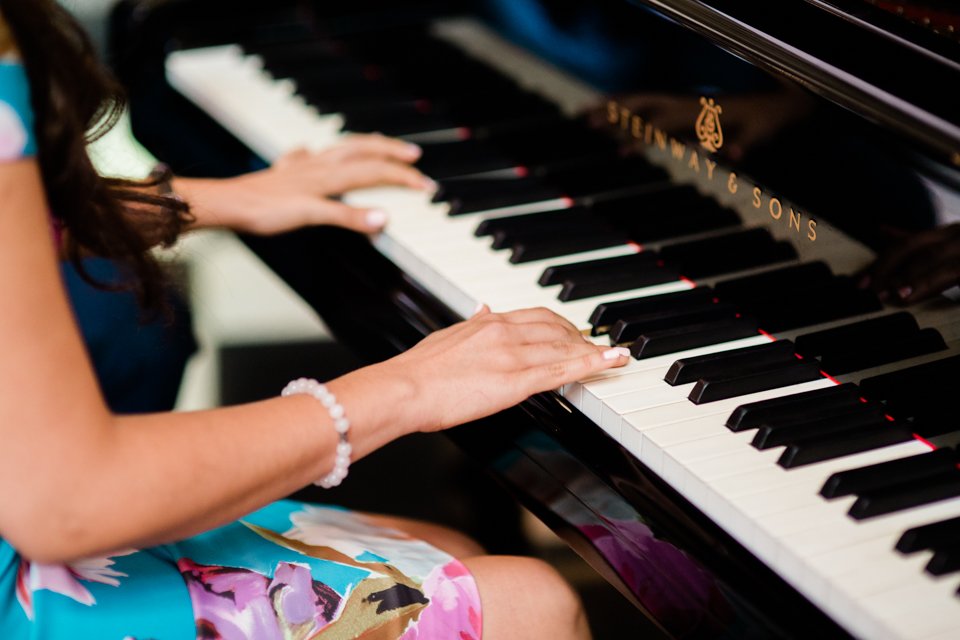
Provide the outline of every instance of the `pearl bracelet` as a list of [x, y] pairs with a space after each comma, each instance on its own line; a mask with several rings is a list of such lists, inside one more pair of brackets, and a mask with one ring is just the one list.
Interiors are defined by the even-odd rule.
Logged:
[[331, 472], [313, 484], [327, 489], [338, 486], [348, 474], [352, 447], [347, 440], [347, 434], [350, 424], [343, 407], [338, 402], [334, 394], [330, 392], [326, 386], [313, 379], [300, 378], [290, 382], [282, 391], [281, 396], [285, 397], [297, 394], [304, 394], [309, 395], [320, 401], [327, 410], [332, 420], [339, 437], [334, 466]]

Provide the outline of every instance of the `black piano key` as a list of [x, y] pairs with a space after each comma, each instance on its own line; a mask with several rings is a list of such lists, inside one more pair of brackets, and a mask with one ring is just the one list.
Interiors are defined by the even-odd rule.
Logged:
[[764, 424], [759, 427], [751, 444], [758, 449], [766, 449], [812, 438], [831, 435], [866, 427], [881, 427], [887, 419], [879, 408], [862, 405], [863, 409], [858, 409], [819, 419], [770, 424]]
[[479, 179], [476, 181], [486, 183], [485, 189], [477, 189], [476, 193], [456, 195], [440, 193], [433, 199], [437, 202], [443, 201], [449, 203], [449, 215], [453, 216], [501, 208], [516, 205], [559, 199], [566, 196], [552, 186], [529, 183], [519, 184], [520, 181]]
[[840, 385], [771, 399], [742, 405], [735, 410], [725, 423], [728, 428], [735, 432], [743, 431], [759, 427], [761, 423], [801, 419], [806, 418], [810, 419], [834, 413], [838, 407], [852, 407], [862, 404], [859, 398], [859, 389], [853, 383], [845, 383]]
[[474, 233], [476, 237], [495, 236], [506, 233], [505, 238], [514, 233], [531, 232], [549, 233], [555, 225], [568, 226], [578, 223], [586, 224], [589, 219], [586, 208], [578, 205], [564, 209], [525, 214], [486, 218], [479, 224]]
[[574, 241], [589, 237], [604, 238], [616, 238], [617, 244], [626, 244], [631, 240], [621, 233], [616, 232], [604, 225], [593, 225], [574, 220], [570, 221], [559, 220], [550, 229], [532, 229], [520, 231], [511, 231], [503, 229], [493, 234], [493, 242], [489, 245], [495, 249], [514, 249], [525, 246], [535, 249], [539, 247], [548, 247], [553, 242], [561, 239], [569, 241]]
[[766, 229], [756, 228], [706, 239], [666, 246], [660, 250], [665, 263], [691, 278], [697, 278], [737, 271], [773, 263], [795, 259], [797, 255], [791, 243], [774, 240]]
[[708, 377], [698, 380], [688, 398], [695, 404], [702, 404], [810, 381], [823, 377], [817, 364], [797, 360], [794, 358], [792, 362], [775, 365], [764, 365], [757, 370], [737, 375]]
[[925, 568], [926, 571], [932, 575], [939, 576], [955, 572], [960, 571], [960, 541], [954, 541], [953, 543], [937, 549]]
[[592, 297], [647, 287], [659, 284], [678, 281], [681, 275], [669, 268], [653, 265], [647, 268], [637, 268], [633, 270], [606, 276], [588, 276], [565, 280], [558, 296], [559, 300], [566, 302]]
[[839, 436], [815, 438], [789, 445], [778, 460], [779, 465], [788, 469], [875, 449], [911, 440], [913, 436], [909, 431], [893, 423], [889, 423], [878, 428], [868, 428], [862, 431], [858, 430], [847, 432]]
[[600, 162], [584, 165], [570, 166], [551, 163], [535, 167], [531, 174], [558, 188], [574, 197], [584, 197], [607, 193], [620, 194], [624, 195], [635, 192], [635, 188], [663, 182], [663, 170], [649, 163], [646, 159], [639, 157], [625, 158], [611, 155]]
[[451, 142], [421, 143], [422, 155], [415, 165], [421, 172], [437, 180], [450, 178], [484, 172], [517, 168], [516, 161], [490, 147], [489, 145], [477, 140], [463, 140]]
[[902, 339], [919, 331], [915, 318], [909, 312], [900, 312], [885, 316], [861, 321], [821, 331], [801, 335], [796, 338], [797, 352], [805, 357], [820, 357], [827, 353], [842, 351], [852, 343], [870, 343], [877, 349], [883, 349], [891, 343]]
[[902, 534], [896, 545], [896, 549], [903, 553], [909, 553], [960, 540], [960, 516], [950, 519], [912, 528]]
[[773, 292], [794, 291], [824, 284], [834, 278], [830, 269], [824, 262], [816, 261], [774, 269], [751, 275], [720, 281], [713, 286], [718, 297], [726, 300], [737, 301], [768, 295]]
[[817, 287], [794, 293], [786, 292], [783, 297], [741, 302], [745, 312], [756, 316], [765, 330], [769, 332], [779, 332], [865, 314], [880, 310], [882, 305], [876, 295], [871, 292], [858, 289], [849, 279], [842, 278], [824, 287]]
[[640, 337], [631, 345], [631, 354], [638, 359], [642, 359], [743, 338], [756, 335], [758, 327], [752, 318], [742, 317], [734, 319], [657, 331]]
[[864, 493], [859, 495], [849, 512], [850, 516], [859, 520], [886, 514], [960, 496], [960, 470], [953, 468], [941, 474], [917, 480], [900, 483], [895, 486]]
[[589, 321], [593, 328], [593, 334], [598, 335], [606, 332], [608, 328], [618, 320], [622, 318], [658, 311], [675, 311], [703, 305], [712, 301], [715, 297], [711, 287], [696, 287], [691, 289], [682, 291], [599, 304], [591, 314]]
[[645, 333], [673, 327], [687, 326], [737, 317], [737, 311], [732, 305], [724, 304], [717, 304], [712, 302], [700, 307], [695, 307], [677, 312], [657, 312], [622, 319], [617, 321], [609, 330], [610, 339], [612, 343], [619, 344], [632, 342]]
[[618, 272], [638, 267], [646, 267], [655, 266], [659, 258], [658, 253], [647, 251], [621, 256], [548, 266], [541, 275], [538, 282], [541, 286], [549, 286], [563, 283], [567, 279], [597, 274], [599, 275]]
[[911, 336], [895, 339], [879, 344], [861, 344], [856, 347], [826, 354], [820, 359], [823, 370], [834, 376], [864, 369], [944, 350], [948, 347], [939, 332], [931, 328], [921, 330]]
[[960, 355], [951, 357], [864, 379], [859, 384], [862, 393], [865, 397], [881, 402], [902, 392], [909, 395], [934, 386], [938, 382], [957, 380], [960, 375]]
[[593, 250], [624, 245], [629, 239], [615, 232], [591, 232], [576, 234], [565, 234], [561, 236], [547, 236], [514, 242], [511, 246], [510, 262], [515, 264], [561, 257]]
[[689, 383], [708, 376], [734, 374], [741, 367], [777, 363], [785, 363], [795, 360], [793, 343], [788, 340], [780, 340], [767, 344], [708, 354], [678, 360], [672, 364], [663, 380], [673, 386]]
[[956, 465], [957, 461], [953, 451], [945, 448], [935, 451], [834, 473], [826, 481], [820, 492], [826, 499], [861, 493], [887, 487], [901, 481], [908, 481], [938, 474]]

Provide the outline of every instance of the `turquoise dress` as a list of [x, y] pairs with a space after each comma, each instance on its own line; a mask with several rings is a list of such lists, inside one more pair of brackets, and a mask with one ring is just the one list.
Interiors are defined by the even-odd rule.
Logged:
[[[3, 640], [76, 638], [184, 640], [191, 638], [234, 640], [247, 639], [268, 640], [361, 638], [391, 640], [480, 640], [482, 629], [480, 599], [474, 579], [462, 563], [424, 542], [376, 525], [362, 515], [331, 507], [280, 500], [225, 526], [179, 542], [140, 550], [128, 549], [67, 564], [41, 564], [23, 557], [0, 537], [0, 636]], [[0, 59], [0, 163], [36, 154], [26, 74], [16, 60]]]

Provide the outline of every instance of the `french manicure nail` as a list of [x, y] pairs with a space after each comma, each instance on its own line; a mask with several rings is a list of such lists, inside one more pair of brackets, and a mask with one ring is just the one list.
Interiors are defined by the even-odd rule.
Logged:
[[901, 300], [904, 300], [908, 298], [912, 295], [913, 291], [912, 287], [908, 286], [903, 286], [905, 287], [901, 287], [896, 291]]
[[422, 149], [420, 146], [413, 143], [407, 143], [406, 150], [409, 156], [414, 157], [419, 157], [422, 153]]
[[481, 302], [482, 303], [478, 303], [473, 312], [473, 315], [476, 315], [482, 311], [485, 306], [485, 304]]
[[608, 360], [614, 360], [620, 357], [626, 357], [630, 355], [629, 349], [622, 347], [616, 347], [608, 350], [603, 353], [603, 359]]
[[432, 179], [428, 178], [429, 177], [424, 177], [422, 182], [424, 189], [429, 190], [436, 190], [438, 187], [438, 183]]
[[372, 210], [366, 213], [366, 222], [368, 226], [378, 228], [384, 226], [388, 219], [388, 215], [385, 211], [379, 210]]

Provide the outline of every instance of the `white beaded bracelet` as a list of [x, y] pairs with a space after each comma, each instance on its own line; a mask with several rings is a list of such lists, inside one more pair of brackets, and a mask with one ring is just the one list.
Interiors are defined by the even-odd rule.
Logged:
[[334, 466], [331, 472], [313, 484], [327, 489], [338, 486], [348, 474], [352, 447], [346, 438], [350, 423], [343, 408], [338, 402], [334, 394], [330, 392], [326, 386], [314, 379], [300, 378], [290, 382], [281, 392], [281, 396], [285, 397], [297, 394], [305, 394], [313, 397], [320, 401], [327, 410], [332, 420], [339, 437]]

